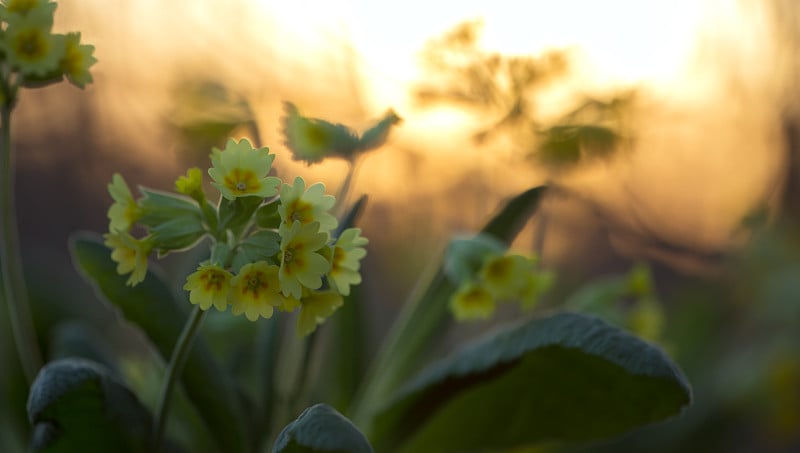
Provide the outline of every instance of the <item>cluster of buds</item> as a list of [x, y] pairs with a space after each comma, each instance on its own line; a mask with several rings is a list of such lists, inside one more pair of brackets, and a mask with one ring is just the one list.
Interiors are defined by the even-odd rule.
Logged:
[[540, 295], [552, 286], [553, 278], [551, 273], [539, 269], [538, 261], [535, 257], [506, 253], [503, 245], [489, 237], [480, 235], [474, 238], [453, 240], [448, 250], [445, 270], [449, 278], [458, 286], [451, 298], [449, 306], [455, 318], [460, 321], [491, 318], [500, 302], [517, 302], [524, 311], [534, 307]]
[[62, 34], [52, 33], [53, 21], [56, 3], [45, 0], [5, 0], [0, 5], [0, 18], [2, 30], [0, 34], [0, 59], [7, 69], [3, 71], [2, 104], [14, 103], [17, 87], [37, 87], [59, 82], [66, 76], [71, 83], [82, 88], [93, 80], [89, 69], [97, 60], [92, 56], [95, 47], [81, 43], [81, 35], [77, 32]]
[[[229, 138], [224, 150], [213, 148], [208, 173], [220, 195], [218, 202], [213, 203], [206, 197], [201, 169], [193, 168], [175, 182], [177, 193], [168, 193], [141, 188], [142, 197], [136, 201], [122, 177], [115, 173], [108, 189], [114, 201], [108, 212], [110, 231], [105, 237], [120, 274], [130, 274], [127, 283], [133, 287], [146, 277], [148, 257], [153, 251], [160, 255], [195, 247], [205, 238], [211, 238], [211, 258], [199, 264], [197, 270], [188, 276], [184, 287], [189, 293], [189, 301], [206, 311], [212, 307], [224, 312], [230, 305], [233, 315], [244, 314], [249, 319], [270, 318], [275, 310], [290, 312], [300, 309], [297, 334], [308, 335], [343, 303], [343, 296], [349, 295], [351, 286], [361, 283], [360, 262], [366, 254], [365, 246], [368, 242], [357, 228], [338, 229], [338, 220], [329, 212], [335, 203], [335, 197], [326, 194], [322, 182], [309, 186], [298, 176], [291, 185], [269, 175], [274, 157], [267, 148], [254, 149], [248, 140], [235, 141]], [[132, 233], [138, 227], [145, 233], [136, 238]]]

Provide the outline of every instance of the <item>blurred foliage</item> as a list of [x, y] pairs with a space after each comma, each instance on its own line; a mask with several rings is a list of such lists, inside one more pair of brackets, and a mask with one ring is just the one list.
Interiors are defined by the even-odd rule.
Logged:
[[237, 92], [224, 82], [196, 77], [181, 80], [175, 84], [172, 93], [172, 105], [167, 121], [175, 132], [180, 144], [181, 153], [192, 163], [206, 163], [208, 150], [216, 147], [221, 149], [234, 130], [243, 127], [247, 128], [257, 146], [260, 146], [259, 132], [252, 109], [244, 94]]
[[482, 49], [480, 45], [481, 21], [471, 21], [460, 24], [440, 37], [429, 41], [421, 53], [423, 65], [427, 72], [425, 82], [421, 82], [415, 91], [416, 99], [424, 106], [439, 103], [447, 103], [474, 110], [490, 120], [472, 135], [477, 144], [486, 144], [489, 140], [501, 135], [507, 136], [524, 154], [553, 169], [562, 169], [573, 166], [586, 157], [606, 157], [616, 150], [629, 130], [625, 115], [634, 97], [634, 91], [620, 91], [609, 96], [607, 101], [583, 96], [583, 100], [557, 120], [545, 122], [537, 108], [537, 97], [569, 75], [571, 68], [569, 53], [555, 49], [540, 56], [522, 55], [508, 55]]

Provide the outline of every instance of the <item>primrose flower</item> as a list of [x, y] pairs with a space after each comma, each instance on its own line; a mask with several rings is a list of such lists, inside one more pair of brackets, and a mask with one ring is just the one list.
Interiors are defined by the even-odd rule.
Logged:
[[304, 178], [296, 177], [293, 185], [283, 184], [280, 193], [280, 204], [278, 211], [282, 220], [281, 229], [287, 229], [297, 220], [302, 226], [315, 221], [319, 223], [321, 231], [329, 231], [337, 227], [338, 220], [327, 211], [335, 205], [335, 197], [325, 194], [325, 186], [321, 183], [312, 184], [306, 191]]
[[213, 305], [218, 311], [225, 311], [228, 303], [227, 299], [230, 288], [230, 282], [232, 278], [232, 274], [221, 267], [217, 265], [209, 264], [201, 264], [195, 272], [189, 275], [183, 289], [190, 291], [189, 299], [192, 304], [199, 305], [202, 310], [208, 310]]
[[12, 67], [29, 76], [45, 77], [59, 70], [59, 64], [65, 53], [66, 45], [66, 39], [64, 35], [55, 35], [50, 32], [53, 21], [52, 12], [45, 8], [35, 8], [28, 11], [27, 15], [8, 15], [8, 26], [3, 37], [3, 43], [7, 60]]
[[132, 225], [138, 220], [141, 215], [141, 210], [133, 196], [124, 179], [120, 174], [116, 173], [112, 177], [112, 181], [108, 186], [108, 190], [114, 201], [110, 207], [107, 214], [110, 221], [109, 230], [112, 232], [125, 232], [129, 231]]
[[464, 320], [485, 319], [489, 318], [495, 309], [495, 300], [491, 293], [484, 287], [473, 282], [465, 282], [456, 292], [452, 297], [450, 301], [450, 307], [456, 319], [460, 321]]
[[279, 276], [282, 293], [286, 296], [291, 296], [298, 299], [302, 297], [303, 286], [310, 289], [319, 289], [322, 284], [322, 276], [330, 271], [331, 263], [318, 251], [326, 245], [329, 235], [325, 232], [319, 232], [319, 222], [314, 222], [304, 225], [299, 222], [294, 222], [289, 229], [282, 233], [281, 246], [281, 260]]
[[88, 69], [98, 61], [93, 55], [94, 50], [94, 46], [79, 43], [81, 36], [79, 32], [68, 33], [65, 37], [65, 49], [63, 57], [60, 62], [60, 66], [63, 72], [72, 83], [80, 88], [84, 88], [86, 84], [90, 83], [94, 80]]
[[153, 244], [150, 238], [137, 239], [124, 232], [117, 232], [104, 235], [105, 241], [105, 245], [113, 249], [111, 255], [112, 260], [118, 263], [116, 271], [121, 275], [132, 273], [126, 283], [129, 286], [134, 286], [143, 281], [146, 275], [147, 269], [147, 258], [153, 248]]
[[202, 186], [202, 171], [196, 167], [188, 169], [186, 176], [181, 176], [176, 180], [175, 185], [177, 192], [191, 197], [196, 200], [201, 201], [205, 198]]
[[368, 243], [368, 239], [360, 236], [361, 229], [356, 228], [350, 228], [341, 233], [334, 246], [331, 261], [331, 269], [328, 275], [328, 281], [332, 288], [337, 290], [341, 294], [346, 296], [350, 294], [350, 286], [361, 283], [361, 276], [359, 272], [360, 264], [360, 260], [366, 256], [366, 251], [363, 247]]
[[278, 266], [261, 261], [244, 265], [236, 276], [232, 278], [230, 282], [231, 290], [227, 298], [232, 307], [232, 314], [237, 315], [244, 313], [249, 321], [256, 321], [259, 317], [270, 318], [273, 314], [274, 308], [284, 305], [285, 299], [280, 293], [280, 286], [278, 276]]
[[311, 333], [316, 329], [317, 325], [322, 323], [343, 305], [343, 299], [341, 295], [332, 291], [325, 291], [321, 292], [313, 292], [300, 300], [301, 308], [297, 323], [297, 332], [298, 336], [302, 337]]
[[268, 148], [254, 149], [247, 139], [243, 139], [238, 143], [229, 138], [223, 151], [214, 148], [211, 155], [212, 167], [207, 171], [213, 180], [212, 184], [217, 188], [226, 199], [233, 200], [238, 197], [255, 196], [266, 198], [277, 194], [280, 178], [267, 176], [275, 156], [269, 153]]
[[485, 289], [498, 299], [507, 299], [517, 297], [520, 293], [529, 283], [530, 277], [533, 272], [533, 260], [519, 255], [501, 255], [488, 258], [483, 264], [479, 272], [480, 279]]

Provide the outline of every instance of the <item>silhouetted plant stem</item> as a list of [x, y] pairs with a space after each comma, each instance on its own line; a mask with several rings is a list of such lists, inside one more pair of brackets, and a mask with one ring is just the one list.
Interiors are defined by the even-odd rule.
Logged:
[[[8, 101], [0, 110], [0, 125], [2, 138], [0, 142], [0, 218], [0, 234], [2, 238], [2, 246], [0, 246], [0, 270], [2, 274], [1, 282], [4, 296], [8, 308], [11, 328], [20, 362], [28, 384], [32, 383], [42, 364], [42, 359], [31, 315], [25, 282], [19, 245], [19, 238], [14, 201], [14, 174], [11, 144], [10, 120], [13, 103]], [[8, 87], [4, 86], [4, 92], [8, 93]]]
[[174, 387], [182, 372], [197, 333], [206, 315], [207, 310], [201, 310], [199, 306], [195, 306], [182, 331], [174, 347], [166, 372], [154, 420], [153, 434], [153, 452], [160, 452], [165, 427]]

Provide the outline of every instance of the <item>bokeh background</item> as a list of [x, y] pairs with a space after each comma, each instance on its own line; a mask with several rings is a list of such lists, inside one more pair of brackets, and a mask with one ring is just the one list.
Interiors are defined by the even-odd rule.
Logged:
[[[274, 165], [280, 177], [324, 181], [332, 194], [343, 181], [347, 163], [335, 160], [310, 167], [292, 160], [281, 133], [282, 102], [291, 101], [304, 113], [364, 129], [391, 108], [403, 118], [385, 146], [360, 160], [352, 195], [370, 195], [360, 224], [371, 243], [364, 271], [369, 328], [377, 343], [428, 263], [438, 260], [450, 236], [476, 231], [506, 198], [545, 182], [554, 188], [513, 246], [530, 253], [543, 233], [542, 264], [557, 275], [557, 283], [541, 304], [552, 308], [585, 282], [627, 271], [634, 262], [649, 262], [666, 319], [660, 341], [686, 371], [695, 388], [695, 404], [684, 417], [588, 449], [657, 446], [664, 451], [792, 451], [800, 446], [800, 101], [796, 82], [800, 73], [800, 7], [794, 0], [512, 1], [423, 2], [204, 0], [71, 0], [58, 3], [56, 31], [81, 30], [85, 42], [95, 44], [94, 83], [82, 91], [66, 83], [23, 92], [12, 122], [21, 242], [39, 338], [46, 349], [74, 320], [107, 342], [109, 353], [124, 358], [126, 378], [145, 393], [162, 372], [145, 340], [96, 297], [70, 263], [68, 236], [79, 230], [105, 232], [110, 198], [105, 190], [113, 172], [122, 172], [129, 184], [168, 190], [189, 165], [206, 167], [209, 150], [227, 136], [248, 137], [278, 154]], [[1, 451], [22, 451], [28, 431], [24, 413], [25, 392], [4, 310], [0, 315]], [[560, 125], [596, 126], [602, 135], [582, 138], [579, 158], [547, 160], [548, 133]], [[178, 288], [191, 267], [189, 257], [171, 256], [159, 264]], [[440, 350], [492, 327], [497, 321], [455, 326]]]

